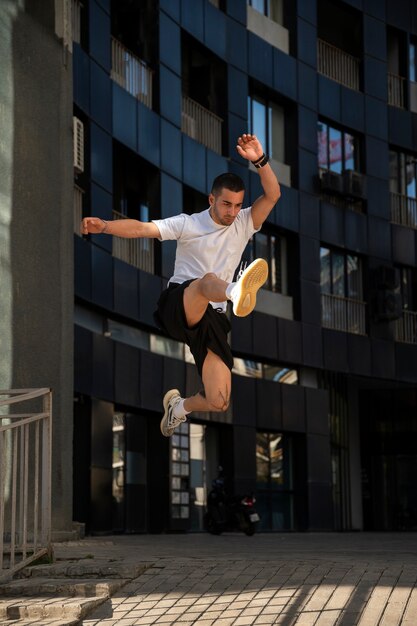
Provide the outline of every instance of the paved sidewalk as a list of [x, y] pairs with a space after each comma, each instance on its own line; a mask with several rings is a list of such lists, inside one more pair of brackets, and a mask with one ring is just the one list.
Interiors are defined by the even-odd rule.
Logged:
[[279, 624], [283, 626], [352, 626], [417, 626], [417, 533], [391, 534], [362, 533], [355, 534], [266, 534], [250, 537], [231, 533], [217, 537], [207, 535], [158, 535], [115, 537], [108, 541], [88, 539], [87, 543], [67, 544], [60, 550], [88, 551], [99, 557], [101, 552], [113, 553], [130, 561], [153, 563], [142, 575], [130, 582], [81, 622], [85, 626], [126, 626], [130, 625], [147, 626], [153, 624], [187, 626], [235, 626]]

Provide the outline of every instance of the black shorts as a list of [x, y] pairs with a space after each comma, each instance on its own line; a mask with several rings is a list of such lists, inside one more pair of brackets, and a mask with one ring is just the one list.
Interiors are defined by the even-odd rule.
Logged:
[[189, 346], [194, 358], [200, 377], [202, 373], [202, 368], [208, 349], [218, 355], [231, 371], [233, 364], [233, 358], [230, 347], [227, 341], [227, 336], [231, 329], [230, 323], [226, 315], [217, 311], [209, 304], [200, 322], [191, 328], [187, 324], [184, 307], [183, 298], [184, 289], [193, 281], [189, 280], [181, 284], [172, 283], [162, 293], [158, 301], [157, 310], [154, 315], [155, 320], [159, 327], [166, 332], [172, 338], [185, 343]]

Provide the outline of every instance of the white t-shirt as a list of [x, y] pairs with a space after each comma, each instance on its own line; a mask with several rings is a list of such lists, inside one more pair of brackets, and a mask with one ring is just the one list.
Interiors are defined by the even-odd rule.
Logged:
[[[168, 283], [182, 283], [187, 280], [203, 277], [207, 273], [212, 272], [225, 281], [231, 282], [247, 243], [254, 233], [260, 229], [254, 229], [251, 211], [251, 207], [240, 210], [233, 223], [227, 226], [217, 224], [210, 216], [209, 209], [192, 215], [182, 214], [159, 220], [152, 220], [157, 226], [161, 234], [160, 241], [169, 240], [177, 240], [177, 244], [174, 274], [170, 279]], [[222, 303], [211, 303], [214, 308], [226, 309], [226, 302]]]

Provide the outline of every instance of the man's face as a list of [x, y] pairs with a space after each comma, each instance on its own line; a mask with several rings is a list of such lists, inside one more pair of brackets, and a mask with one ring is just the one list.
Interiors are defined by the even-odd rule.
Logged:
[[234, 192], [222, 187], [220, 194], [215, 196], [212, 194], [209, 195], [210, 210], [210, 214], [213, 220], [218, 224], [228, 226], [232, 224], [243, 205], [244, 191]]

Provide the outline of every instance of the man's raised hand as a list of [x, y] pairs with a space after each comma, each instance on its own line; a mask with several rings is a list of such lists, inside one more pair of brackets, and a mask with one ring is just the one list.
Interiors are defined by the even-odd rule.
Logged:
[[251, 161], [255, 161], [261, 158], [263, 154], [263, 149], [261, 144], [255, 135], [249, 134], [244, 134], [238, 138], [236, 147], [238, 152], [241, 157], [247, 160]]

